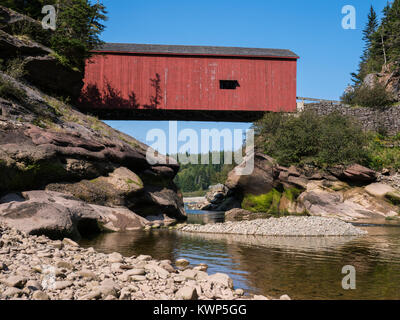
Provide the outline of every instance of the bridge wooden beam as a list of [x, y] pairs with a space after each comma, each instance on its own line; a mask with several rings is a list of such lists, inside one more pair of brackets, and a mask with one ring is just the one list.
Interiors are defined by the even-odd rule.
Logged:
[[101, 120], [139, 120], [162, 121], [174, 120], [179, 121], [195, 121], [218, 122], [253, 122], [262, 118], [265, 112], [254, 111], [256, 112], [248, 111], [226, 111], [186, 110], [171, 110], [149, 109], [83, 109], [81, 107], [80, 111], [89, 114], [96, 116]]

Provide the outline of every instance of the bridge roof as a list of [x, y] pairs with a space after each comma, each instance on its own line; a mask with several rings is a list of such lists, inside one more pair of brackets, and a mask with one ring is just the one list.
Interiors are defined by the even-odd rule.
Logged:
[[296, 54], [289, 50], [283, 49], [252, 48], [236, 47], [226, 47], [204, 46], [165, 45], [143, 44], [110, 43], [105, 43], [94, 52], [125, 53], [136, 53], [157, 54], [180, 55], [196, 55], [219, 56], [223, 56], [227, 57], [232, 56], [260, 57], [281, 58], [297, 59], [299, 58]]

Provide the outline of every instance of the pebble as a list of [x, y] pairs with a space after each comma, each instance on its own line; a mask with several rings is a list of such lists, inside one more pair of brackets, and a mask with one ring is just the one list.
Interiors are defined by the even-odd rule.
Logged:
[[63, 245], [67, 245], [75, 247], [79, 247], [79, 244], [72, 240], [68, 238], [64, 238], [62, 242]]
[[176, 296], [177, 299], [180, 300], [197, 300], [198, 297], [196, 289], [192, 287], [186, 286], [177, 291]]
[[19, 276], [11, 276], [6, 279], [2, 281], [5, 285], [9, 287], [13, 287], [21, 289], [23, 288], [27, 281], [27, 279], [23, 277]]
[[56, 281], [53, 286], [54, 290], [62, 290], [67, 288], [73, 285], [74, 284], [70, 281]]
[[119, 263], [123, 262], [123, 257], [120, 253], [114, 252], [109, 255], [108, 261], [111, 263]]
[[184, 259], [179, 259], [177, 260], [176, 260], [175, 264], [177, 265], [175, 266], [183, 267], [187, 266], [191, 263], [188, 260]]
[[35, 291], [32, 295], [32, 300], [47, 300], [51, 299], [49, 297], [45, 292], [41, 291]]
[[22, 294], [22, 290], [19, 289], [14, 287], [10, 287], [12, 288], [8, 288], [3, 292], [2, 292], [1, 296], [7, 298], [13, 298]]

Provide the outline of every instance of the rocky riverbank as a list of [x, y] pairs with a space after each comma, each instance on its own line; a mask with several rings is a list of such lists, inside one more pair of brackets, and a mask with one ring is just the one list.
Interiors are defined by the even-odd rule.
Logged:
[[[264, 154], [257, 152], [253, 155], [248, 157], [238, 166], [229, 173], [225, 184], [221, 184], [211, 187], [205, 197], [205, 203], [201, 202], [197, 205], [203, 210], [216, 211], [228, 211], [232, 209], [243, 209], [248, 213], [237, 216], [235, 220], [241, 216], [252, 219], [251, 215], [307, 215], [339, 218], [345, 221], [387, 219], [398, 218], [400, 210], [400, 202], [399, 175], [395, 172], [377, 172], [358, 164], [354, 164], [345, 166], [339, 165], [323, 169], [310, 165], [283, 167], [276, 160]], [[243, 176], [237, 174], [236, 169], [247, 166], [248, 160], [254, 160], [254, 169], [252, 174]]]
[[222, 224], [192, 225], [185, 225], [180, 230], [184, 232], [205, 233], [253, 235], [270, 236], [343, 236], [356, 236], [365, 235], [367, 232], [356, 227], [349, 223], [334, 218], [314, 217], [283, 217], [279, 218], [261, 219], [248, 221], [226, 222]]
[[[92, 248], [84, 249], [70, 239], [53, 241], [43, 236], [29, 236], [15, 229], [0, 225], [0, 299], [5, 300], [11, 299], [56, 300], [173, 300], [234, 300], [269, 299], [263, 296], [246, 295], [243, 289], [234, 289], [233, 282], [228, 275], [220, 273], [208, 275], [206, 265], [191, 267], [187, 260], [178, 260], [173, 263], [168, 260], [158, 261], [147, 255], [124, 257], [120, 253], [105, 254], [97, 252]], [[290, 299], [286, 295], [280, 299]]]
[[[40, 39], [22, 37], [14, 32], [21, 25], [26, 25], [45, 33], [40, 23], [0, 5], [0, 221], [27, 233], [61, 239], [65, 237], [76, 239], [93, 232], [130, 230], [153, 224], [166, 225], [186, 220], [182, 196], [173, 181], [179, 169], [179, 165], [173, 158], [165, 157], [165, 164], [149, 164], [149, 147], [133, 138], [110, 127], [95, 117], [81, 113], [76, 107], [77, 101], [65, 98], [79, 94], [82, 84], [81, 74], [61, 64], [52, 50], [42, 45]], [[17, 64], [22, 69], [17, 72], [8, 66]]]

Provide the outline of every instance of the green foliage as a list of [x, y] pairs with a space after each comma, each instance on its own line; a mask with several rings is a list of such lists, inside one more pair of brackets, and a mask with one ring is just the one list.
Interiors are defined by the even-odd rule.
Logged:
[[7, 61], [6, 65], [1, 69], [7, 74], [12, 77], [16, 79], [19, 79], [23, 77], [26, 73], [26, 72], [24, 68], [24, 61], [22, 58], [16, 57], [18, 58], [11, 59]]
[[341, 100], [343, 103], [348, 104], [354, 106], [358, 106], [367, 107], [380, 110], [384, 110], [392, 104], [393, 104], [394, 100], [390, 93], [386, 91], [385, 86], [379, 83], [375, 83], [375, 84], [372, 88], [362, 85], [358, 86], [347, 92], [342, 95]]
[[302, 190], [292, 187], [294, 188], [291, 188], [285, 189], [283, 193], [286, 198], [292, 202], [296, 200], [302, 192]]
[[[210, 185], [221, 183], [225, 183], [228, 173], [236, 166], [233, 164], [223, 164], [225, 161], [224, 152], [216, 152], [203, 155], [200, 154], [190, 155], [196, 159], [198, 164], [184, 164], [180, 163], [180, 170], [174, 181], [176, 185], [180, 188], [182, 192], [192, 192], [204, 190], [207, 190]], [[213, 154], [220, 157], [220, 164], [212, 164], [212, 158]], [[201, 156], [206, 157], [208, 156], [209, 164], [201, 164]], [[179, 155], [176, 157], [179, 163]], [[188, 153], [186, 156], [190, 156]]]
[[[105, 6], [99, 2], [93, 4], [88, 0], [34, 0], [30, 1], [16, 0], [5, 0], [5, 6], [29, 16], [34, 19], [41, 21], [44, 16], [41, 12], [43, 5], [55, 5], [57, 12], [56, 31], [48, 31], [48, 35], [47, 39], [41, 38], [37, 40], [50, 47], [56, 52], [56, 56], [62, 64], [83, 71], [87, 59], [91, 57], [91, 51], [103, 43], [99, 37], [105, 27], [102, 22], [107, 20]], [[29, 36], [36, 37], [32, 26], [27, 25], [20, 30], [13, 30], [17, 34], [26, 34]]]
[[55, 2], [56, 1], [38, 0], [28, 0], [30, 1], [22, 0], [2, 0], [1, 5], [2, 5], [9, 8], [21, 13], [25, 14], [35, 19], [38, 19], [43, 16], [41, 13], [42, 7], [47, 4], [54, 4]]
[[102, 43], [99, 36], [105, 27], [101, 22], [106, 20], [106, 15], [105, 7], [99, 3], [93, 5], [87, 0], [66, 0], [60, 1], [59, 6], [57, 23], [57, 27], [50, 41], [52, 48], [60, 55], [67, 58], [71, 66], [76, 67], [80, 70], [83, 70], [85, 61], [91, 56], [90, 50], [94, 49]]
[[394, 205], [398, 206], [399, 204], [400, 206], [400, 193], [396, 192], [390, 192], [385, 195], [385, 196], [388, 201]]
[[127, 184], [134, 184], [139, 187], [142, 188], [144, 187], [144, 185], [142, 181], [141, 181], [139, 177], [137, 181], [131, 180], [133, 179], [128, 178], [126, 181]]
[[281, 197], [281, 193], [275, 189], [272, 189], [271, 191], [265, 194], [258, 195], [246, 194], [242, 202], [242, 208], [251, 212], [256, 213], [260, 213], [279, 214], [279, 204]]
[[29, 190], [42, 187], [41, 183], [44, 185], [57, 179], [62, 179], [67, 177], [67, 173], [62, 163], [54, 160], [42, 160], [34, 163], [26, 164], [22, 166], [9, 166], [6, 164], [0, 162], [0, 181], [4, 182], [0, 186], [0, 192], [20, 191]]
[[368, 153], [369, 155], [368, 166], [376, 170], [380, 170], [384, 168], [393, 169], [397, 170], [400, 169], [400, 134], [396, 136], [392, 137], [386, 137], [379, 134], [375, 134], [371, 133], [369, 136]]
[[189, 192], [183, 192], [183, 196], [186, 197], [202, 197], [206, 195], [207, 191], [208, 190], [197, 190], [199, 191]]
[[[363, 31], [363, 39], [365, 43], [364, 51], [362, 55], [357, 73], [352, 73], [352, 77], [354, 82], [354, 98], [351, 94], [346, 94], [342, 99], [350, 104], [357, 104], [369, 107], [383, 106], [383, 101], [388, 98], [382, 92], [382, 88], [375, 89], [375, 92], [368, 93], [366, 88], [362, 88], [362, 84], [366, 76], [371, 73], [390, 72], [395, 71], [390, 69], [397, 69], [400, 61], [400, 0], [395, 0], [388, 3], [383, 12], [383, 17], [379, 23], [376, 14], [372, 6], [369, 13], [367, 25]], [[362, 101], [353, 101], [359, 99]], [[377, 98], [373, 97], [377, 94]]]
[[336, 113], [332, 113], [325, 116], [320, 116], [312, 112], [306, 111], [296, 116], [290, 114], [278, 113], [272, 113], [266, 114], [264, 118], [255, 123], [254, 127], [256, 135], [256, 147], [263, 152], [273, 157], [282, 165], [301, 164], [307, 163], [321, 166], [332, 165], [332, 164], [365, 163], [367, 157], [365, 149], [367, 144], [366, 137], [359, 125], [348, 118]]
[[371, 5], [370, 11], [368, 17], [368, 21], [366, 26], [363, 31], [363, 39], [365, 43], [364, 51], [359, 65], [358, 73], [352, 73], [353, 81], [357, 86], [361, 84], [364, 78], [368, 73], [369, 70], [371, 70], [369, 63], [370, 53], [371, 45], [372, 47], [373, 36], [379, 26], [376, 13], [373, 7]]
[[11, 81], [0, 78], [0, 97], [1, 97], [5, 99], [9, 99], [14, 100], [20, 102], [24, 101], [25, 98], [26, 100], [26, 93], [13, 84]]

